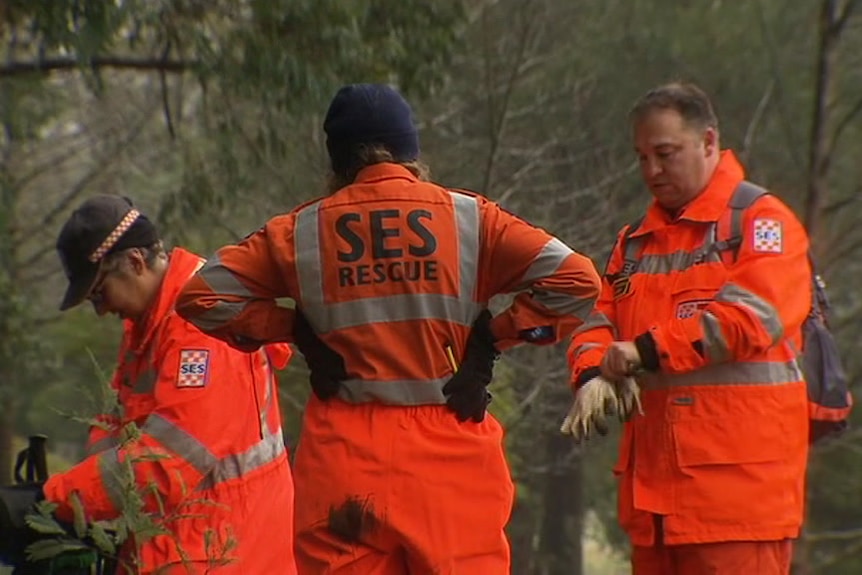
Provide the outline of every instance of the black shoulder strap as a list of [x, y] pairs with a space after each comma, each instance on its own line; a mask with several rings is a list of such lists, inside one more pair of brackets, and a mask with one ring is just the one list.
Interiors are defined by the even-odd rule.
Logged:
[[640, 226], [644, 218], [642, 217], [630, 223], [623, 237], [624, 263], [622, 273], [626, 275], [631, 275], [636, 269], [639, 261], [638, 254], [638, 250], [640, 245], [640, 241], [630, 241], [630, 237]]

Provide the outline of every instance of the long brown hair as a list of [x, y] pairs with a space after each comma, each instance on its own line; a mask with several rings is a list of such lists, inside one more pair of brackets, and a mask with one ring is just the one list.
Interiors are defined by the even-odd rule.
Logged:
[[381, 145], [367, 145], [361, 147], [356, 154], [357, 159], [354, 163], [352, 169], [345, 173], [340, 174], [332, 172], [328, 175], [326, 183], [326, 190], [329, 195], [354, 182], [359, 171], [366, 167], [381, 163], [395, 163], [404, 167], [421, 181], [430, 181], [430, 167], [419, 159], [403, 162], [396, 161], [391, 152]]

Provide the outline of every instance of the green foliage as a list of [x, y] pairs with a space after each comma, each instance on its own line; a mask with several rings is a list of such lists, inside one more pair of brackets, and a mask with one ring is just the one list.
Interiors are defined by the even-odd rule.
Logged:
[[[140, 437], [140, 431], [134, 423], [130, 423], [122, 431], [124, 451], [126, 455], [119, 468], [115, 469], [114, 484], [119, 486], [118, 499], [120, 516], [109, 522], [89, 522], [78, 493], [72, 492], [69, 503], [73, 511], [72, 525], [61, 524], [53, 514], [58, 506], [54, 503], [42, 501], [25, 518], [27, 525], [41, 536], [26, 549], [28, 560], [34, 562], [50, 562], [54, 565], [70, 565], [75, 562], [85, 565], [94, 563], [98, 557], [120, 561], [121, 570], [135, 572], [141, 546], [160, 536], [174, 540], [179, 554], [187, 562], [187, 555], [167, 526], [179, 520], [202, 516], [200, 511], [189, 510], [217, 503], [197, 497], [188, 497], [175, 509], [166, 510], [155, 484], [151, 482], [141, 489], [136, 479], [135, 468], [137, 464], [166, 457], [167, 455], [134, 449]], [[222, 533], [213, 529], [204, 533], [206, 554], [211, 567], [223, 566], [233, 561], [232, 555], [236, 547], [236, 541], [230, 533]], [[156, 501], [156, 510], [148, 508], [147, 499]], [[120, 550], [133, 544], [133, 551], [120, 554]]]

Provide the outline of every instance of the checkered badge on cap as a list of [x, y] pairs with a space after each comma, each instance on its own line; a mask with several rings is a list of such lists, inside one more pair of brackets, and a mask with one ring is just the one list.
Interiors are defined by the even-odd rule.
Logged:
[[177, 388], [188, 388], [205, 387], [207, 380], [209, 351], [196, 349], [181, 349], [177, 381]]

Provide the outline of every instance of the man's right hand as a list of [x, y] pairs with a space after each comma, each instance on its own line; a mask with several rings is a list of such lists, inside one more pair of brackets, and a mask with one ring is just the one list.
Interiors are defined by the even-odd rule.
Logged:
[[607, 379], [613, 381], [618, 381], [624, 378], [632, 375], [642, 367], [642, 360], [639, 352], [634, 342], [626, 341], [616, 341], [609, 345], [602, 359], [600, 367], [602, 375]]

